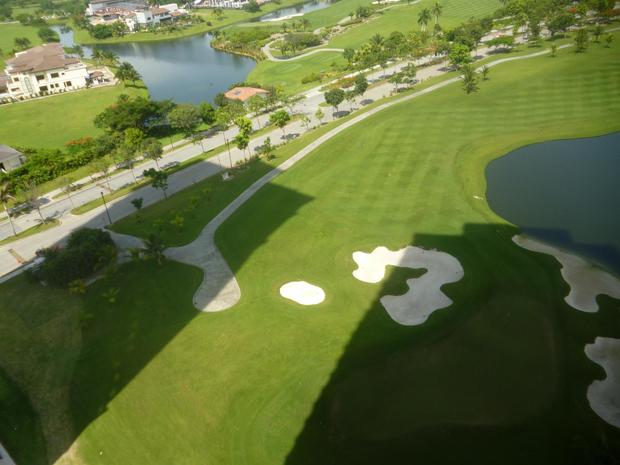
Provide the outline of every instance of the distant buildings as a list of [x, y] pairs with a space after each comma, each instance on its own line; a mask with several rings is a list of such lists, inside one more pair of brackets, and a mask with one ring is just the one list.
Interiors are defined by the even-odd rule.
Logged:
[[[211, 8], [234, 9], [241, 9], [249, 3], [249, 0], [194, 0], [192, 4], [192, 8]], [[268, 2], [270, 0], [257, 0], [257, 4], [261, 5]]]
[[186, 10], [178, 7], [177, 3], [173, 3], [160, 6], [147, 7], [145, 3], [140, 0], [129, 1], [125, 0], [92, 0], [85, 12], [89, 17], [89, 21], [91, 25], [95, 26], [99, 24], [111, 24], [119, 21], [125, 23], [130, 31], [134, 32], [139, 30], [157, 26], [163, 23], [177, 19], [188, 14]]
[[123, 10], [132, 11], [137, 9], [146, 8], [146, 4], [144, 0], [92, 0], [88, 5], [86, 9], [86, 15], [89, 16], [95, 15], [97, 11], [109, 9], [110, 10], [119, 9]]
[[0, 144], [0, 172], [5, 173], [15, 169], [22, 165], [25, 161], [25, 156], [20, 152], [16, 150], [9, 146]]
[[38, 46], [16, 54], [14, 58], [6, 60], [5, 76], [2, 77], [6, 87], [6, 93], [11, 101], [68, 91], [86, 87], [89, 80], [89, 74], [85, 64], [78, 59], [67, 55], [60, 44], [52, 43]]
[[256, 95], [263, 97], [267, 97], [268, 91], [259, 88], [247, 87], [234, 87], [225, 93], [224, 95], [227, 99], [234, 100], [238, 100], [244, 102]]

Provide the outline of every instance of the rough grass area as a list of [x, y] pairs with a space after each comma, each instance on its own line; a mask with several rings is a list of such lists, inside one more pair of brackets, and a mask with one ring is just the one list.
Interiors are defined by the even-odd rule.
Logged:
[[25, 37], [29, 39], [33, 46], [40, 44], [41, 40], [37, 34], [38, 28], [30, 26], [25, 26], [18, 23], [10, 23], [8, 24], [0, 24], [0, 69], [4, 70], [5, 60], [11, 57], [10, 52], [15, 48], [14, 39]]
[[66, 142], [86, 136], [95, 136], [102, 133], [101, 129], [96, 128], [93, 123], [94, 118], [108, 106], [114, 103], [119, 95], [124, 93], [132, 96], [141, 95], [146, 96], [146, 89], [119, 84], [115, 86], [86, 89], [58, 95], [0, 106], [0, 140], [5, 144], [13, 146], [41, 147], [46, 148], [62, 148]]
[[60, 221], [56, 219], [52, 219], [41, 223], [19, 232], [18, 231], [18, 235], [10, 236], [0, 241], [0, 245], [3, 245], [44, 231], [60, 225]]
[[[552, 139], [596, 135], [620, 129], [620, 44], [617, 39], [610, 50], [595, 44], [583, 55], [564, 49], [556, 59], [548, 56], [495, 67], [478, 94], [466, 95], [457, 84], [393, 107], [350, 128], [266, 186], [221, 227], [215, 238], [240, 283], [242, 301], [229, 311], [207, 314], [192, 309], [191, 298], [202, 276], [200, 270], [175, 263], [132, 263], [92, 285], [81, 299], [85, 316], [80, 355], [71, 378], [71, 414], [78, 452], [72, 463], [99, 465], [144, 463], [207, 464], [409, 464], [412, 459], [437, 464], [579, 465], [609, 463], [620, 448], [620, 434], [590, 411], [585, 395], [587, 385], [604, 374], [584, 356], [583, 347], [597, 336], [620, 337], [619, 302], [600, 298], [601, 312], [589, 315], [571, 309], [562, 301], [567, 289], [554, 259], [520, 250], [509, 239], [517, 231], [494, 215], [484, 201], [473, 198], [485, 193], [484, 168], [488, 161], [524, 144]], [[369, 251], [380, 244], [395, 249], [411, 244], [445, 251], [457, 257], [465, 269], [464, 280], [441, 288], [455, 303], [433, 314], [422, 327], [402, 327], [392, 321], [378, 302], [380, 295], [404, 293], [405, 283], [417, 270], [391, 270], [385, 283], [368, 285], [353, 278], [353, 251]], [[20, 340], [22, 301], [3, 297], [19, 280], [0, 285], [0, 329], [15, 339], [1, 343], [24, 352], [43, 343]], [[305, 280], [324, 289], [328, 297], [322, 305], [307, 309], [279, 297], [278, 287], [290, 280]], [[37, 315], [49, 319], [47, 289], [28, 284], [18, 291], [40, 302]], [[25, 390], [29, 385], [21, 382], [1, 358], [0, 367]], [[65, 338], [51, 332], [45, 344], [66, 344]], [[59, 367], [54, 357], [27, 368]]]
[[[339, 52], [328, 53], [326, 52], [289, 62], [260, 61], [250, 73], [247, 80], [259, 82], [263, 85], [281, 85], [290, 92], [294, 93], [309, 89], [321, 84], [317, 82], [302, 84], [301, 79], [314, 73], [329, 72], [333, 70], [332, 63], [341, 66], [347, 63]], [[405, 32], [419, 29], [417, 18], [420, 11], [424, 8], [429, 8], [434, 4], [434, 0], [423, 0], [419, 3], [390, 5], [383, 11], [368, 21], [352, 27], [343, 33], [334, 36], [325, 47], [332, 48], [357, 48], [378, 33], [386, 37], [393, 31]], [[439, 22], [442, 27], [448, 29], [457, 25], [472, 17], [482, 17], [492, 13], [501, 6], [499, 0], [442, 0], [443, 12]], [[354, 10], [358, 5], [352, 1], [350, 10], [342, 10], [341, 4], [348, 0], [343, 0], [325, 9], [310, 13], [307, 17], [314, 27], [334, 24]], [[329, 15], [331, 22], [325, 23], [327, 16], [315, 24], [312, 19], [318, 14]], [[336, 19], [335, 12], [343, 14]], [[433, 19], [429, 27], [435, 25]]]

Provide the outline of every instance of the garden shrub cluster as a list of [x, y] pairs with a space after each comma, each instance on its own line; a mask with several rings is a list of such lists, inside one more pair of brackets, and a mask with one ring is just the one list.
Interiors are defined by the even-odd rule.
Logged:
[[56, 287], [67, 287], [72, 282], [86, 278], [96, 271], [110, 265], [116, 257], [116, 247], [109, 233], [98, 229], [83, 228], [75, 231], [70, 235], [65, 248], [54, 247], [41, 250], [38, 254], [45, 258], [41, 265], [32, 271], [32, 275], [37, 279]]

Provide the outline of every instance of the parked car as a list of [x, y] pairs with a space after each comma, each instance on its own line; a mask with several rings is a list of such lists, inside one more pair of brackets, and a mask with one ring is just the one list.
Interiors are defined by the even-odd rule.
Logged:
[[172, 161], [162, 166], [163, 171], [164, 170], [172, 168], [181, 164], [180, 163], [179, 161]]

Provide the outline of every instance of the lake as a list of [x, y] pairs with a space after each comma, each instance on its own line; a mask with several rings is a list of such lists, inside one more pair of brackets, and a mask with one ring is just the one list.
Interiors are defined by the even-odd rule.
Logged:
[[491, 162], [486, 169], [488, 203], [497, 214], [519, 227], [524, 233], [573, 252], [600, 264], [620, 275], [620, 132], [599, 137], [546, 142], [523, 147]]
[[326, 8], [332, 4], [332, 0], [317, 0], [277, 10], [262, 16], [257, 21], [263, 22], [278, 21], [303, 15], [310, 12]]
[[[232, 83], [243, 82], [255, 65], [252, 59], [219, 51], [211, 48], [211, 34], [204, 34], [166, 41], [96, 45], [99, 49], [116, 53], [122, 61], [126, 61], [132, 64], [142, 76], [152, 98], [156, 100], [171, 99], [178, 103], [188, 102], [197, 103], [206, 100], [212, 102], [216, 94], [226, 91]], [[74, 46], [73, 31], [53, 27], [61, 35], [61, 43], [65, 46]], [[84, 46], [86, 56], [90, 56], [93, 47]]]

